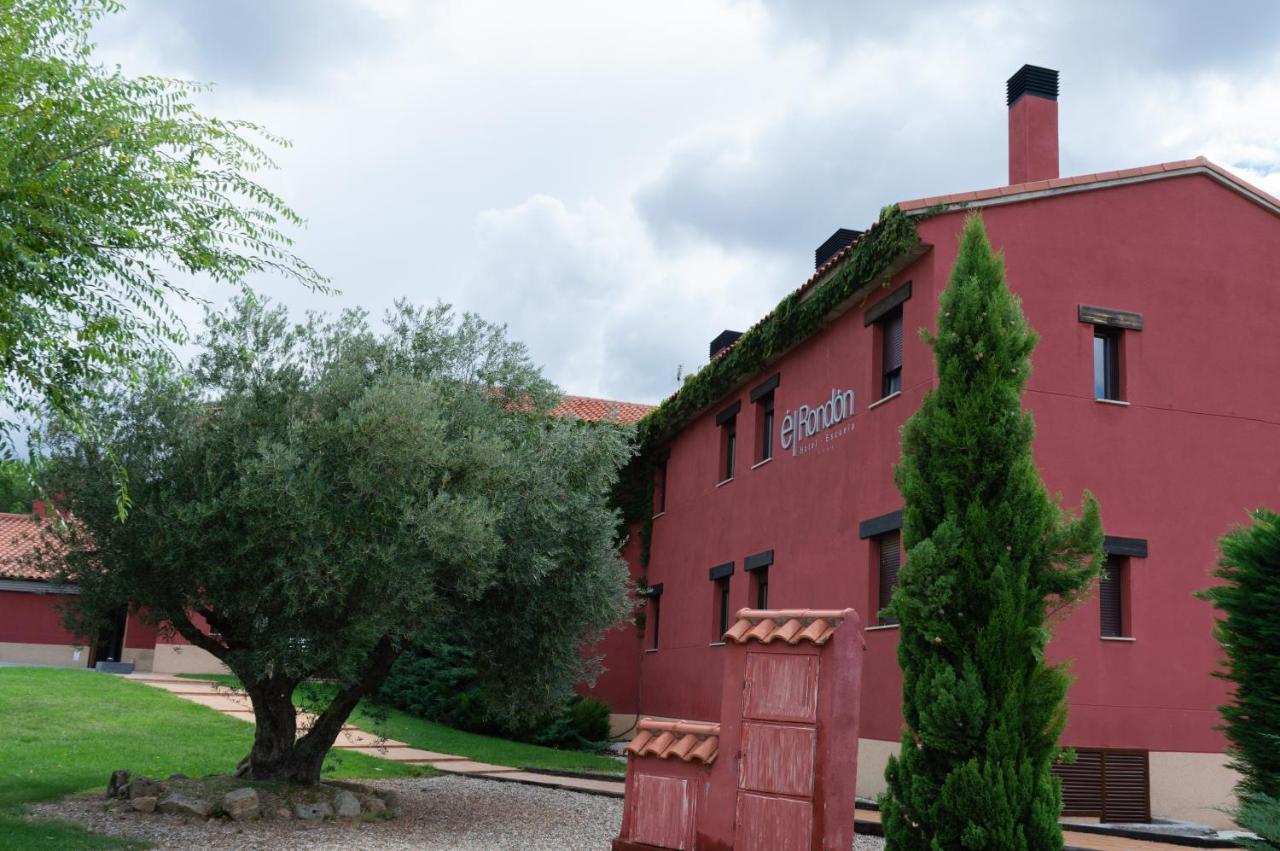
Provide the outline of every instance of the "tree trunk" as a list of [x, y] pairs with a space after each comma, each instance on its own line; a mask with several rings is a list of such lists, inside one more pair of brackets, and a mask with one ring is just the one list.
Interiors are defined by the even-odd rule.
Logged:
[[385, 637], [371, 653], [365, 670], [357, 682], [339, 691], [304, 736], [297, 737], [296, 711], [291, 698], [297, 682], [271, 679], [245, 687], [253, 702], [256, 729], [254, 744], [240, 771], [251, 780], [279, 781], [312, 786], [320, 781], [324, 761], [346, 721], [361, 699], [380, 684], [401, 652]]

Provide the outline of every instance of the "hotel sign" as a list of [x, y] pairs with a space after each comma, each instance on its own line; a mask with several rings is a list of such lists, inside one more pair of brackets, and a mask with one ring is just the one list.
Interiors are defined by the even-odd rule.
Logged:
[[843, 421], [853, 416], [855, 396], [853, 389], [841, 390], [833, 387], [830, 399], [814, 407], [802, 405], [795, 411], [787, 410], [781, 420], [779, 437], [781, 447], [785, 450], [790, 450], [793, 456], [817, 448], [817, 443], [814, 439], [821, 435], [827, 441], [853, 430], [853, 423], [841, 425]]

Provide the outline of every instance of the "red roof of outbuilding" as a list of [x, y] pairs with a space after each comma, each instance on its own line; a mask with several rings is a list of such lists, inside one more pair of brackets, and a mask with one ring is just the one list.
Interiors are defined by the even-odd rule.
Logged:
[[720, 733], [720, 724], [712, 722], [668, 721], [646, 718], [638, 721], [636, 734], [626, 748], [627, 754], [638, 757], [655, 757], [661, 759], [679, 759], [684, 762], [700, 761], [709, 765], [717, 758]]
[[39, 542], [39, 521], [31, 514], [0, 513], [0, 578], [41, 581], [49, 580], [49, 573], [34, 568], [27, 564], [26, 560], [35, 550]]
[[653, 409], [653, 405], [570, 395], [565, 395], [551, 413], [557, 416], [571, 416], [588, 421], [611, 421], [626, 424], [637, 422]]

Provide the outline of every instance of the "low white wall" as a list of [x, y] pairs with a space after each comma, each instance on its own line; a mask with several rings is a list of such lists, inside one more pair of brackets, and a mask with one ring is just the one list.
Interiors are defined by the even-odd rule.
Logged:
[[226, 666], [218, 659], [203, 649], [187, 644], [174, 644], [156, 643], [151, 670], [156, 673], [228, 673]]

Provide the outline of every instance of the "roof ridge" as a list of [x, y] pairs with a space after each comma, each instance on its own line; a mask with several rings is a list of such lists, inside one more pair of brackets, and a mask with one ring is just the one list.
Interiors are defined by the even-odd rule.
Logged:
[[998, 187], [920, 198], [899, 202], [897, 206], [904, 212], [917, 213], [937, 207], [980, 205], [999, 203], [1009, 203], [1041, 197], [1046, 193], [1079, 191], [1087, 188], [1180, 176], [1203, 170], [1280, 215], [1280, 200], [1274, 196], [1203, 156], [1198, 154], [1195, 158], [1172, 161], [1125, 169], [1102, 171], [1079, 175], [1026, 182]]

